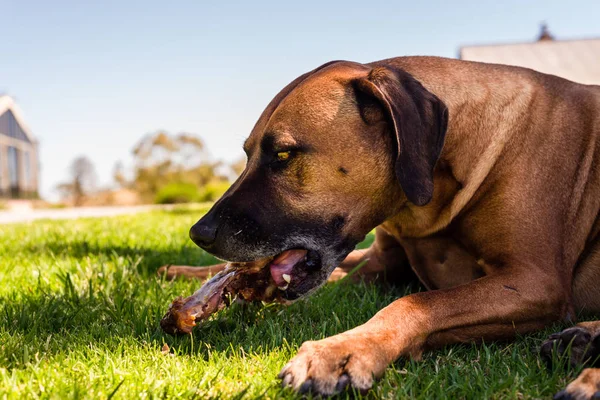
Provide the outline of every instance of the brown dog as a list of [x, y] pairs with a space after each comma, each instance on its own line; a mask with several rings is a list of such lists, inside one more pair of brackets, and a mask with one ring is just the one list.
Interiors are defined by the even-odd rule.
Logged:
[[[303, 343], [296, 357], [281, 370], [280, 378], [295, 389], [330, 395], [348, 386], [367, 390], [392, 361], [402, 356], [419, 357], [424, 350], [450, 343], [507, 338], [544, 327], [552, 321], [573, 319], [576, 311], [600, 313], [600, 87], [582, 85], [527, 69], [429, 57], [403, 57], [366, 64], [341, 61], [328, 63], [294, 80], [273, 99], [261, 116], [244, 146], [248, 159], [247, 167], [231, 188], [190, 231], [191, 238], [210, 253], [229, 261], [251, 261], [294, 249], [309, 250], [306, 259], [284, 268], [290, 282], [285, 292], [289, 300], [304, 296], [326, 281], [336, 267], [338, 276], [368, 258], [363, 274], [387, 272], [409, 276], [408, 265], [430, 291], [402, 297], [380, 311], [364, 325], [323, 340]], [[595, 357], [600, 350], [600, 324], [588, 324], [552, 336], [543, 349], [546, 354], [572, 340], [581, 354], [576, 363]], [[599, 371], [587, 370], [586, 375], [571, 384], [561, 395], [588, 398], [600, 388]], [[351, 250], [376, 226], [376, 241], [366, 254]], [[205, 271], [173, 267], [169, 275], [206, 276]]]

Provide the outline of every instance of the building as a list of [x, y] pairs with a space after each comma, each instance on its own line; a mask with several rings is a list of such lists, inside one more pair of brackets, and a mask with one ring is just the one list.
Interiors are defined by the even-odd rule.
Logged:
[[0, 95], [0, 198], [35, 198], [38, 194], [38, 144], [25, 123], [21, 113], [11, 97]]
[[544, 73], [556, 75], [579, 83], [600, 85], [600, 38], [573, 40], [555, 40], [548, 30], [546, 25], [542, 25], [540, 34], [537, 41], [524, 43], [470, 46], [461, 47], [459, 57], [465, 60], [520, 66], [536, 70]]

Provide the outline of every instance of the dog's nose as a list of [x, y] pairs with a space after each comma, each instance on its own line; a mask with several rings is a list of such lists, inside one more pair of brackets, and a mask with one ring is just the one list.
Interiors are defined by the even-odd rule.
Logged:
[[200, 247], [205, 248], [213, 244], [216, 238], [217, 228], [217, 224], [213, 223], [205, 217], [192, 226], [190, 230], [189, 235], [192, 241]]

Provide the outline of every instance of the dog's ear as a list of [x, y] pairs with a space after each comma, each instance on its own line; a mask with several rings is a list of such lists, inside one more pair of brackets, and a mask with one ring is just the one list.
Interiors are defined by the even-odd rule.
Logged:
[[447, 108], [443, 102], [433, 94], [427, 90], [415, 79], [405, 71], [384, 67], [376, 67], [370, 71], [367, 77], [357, 79], [354, 83], [358, 92], [374, 98], [382, 109], [395, 135], [397, 150], [395, 166], [395, 173], [398, 180], [409, 201], [420, 206], [429, 203], [433, 195], [433, 170], [442, 150], [448, 122], [448, 113]]

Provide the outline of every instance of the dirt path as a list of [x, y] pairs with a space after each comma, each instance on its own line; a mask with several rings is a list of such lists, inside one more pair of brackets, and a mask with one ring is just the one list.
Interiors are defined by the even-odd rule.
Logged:
[[146, 205], [141, 206], [131, 206], [123, 207], [119, 206], [111, 207], [87, 207], [59, 209], [42, 209], [26, 210], [0, 211], [0, 224], [4, 224], [22, 222], [29, 222], [41, 219], [74, 219], [88, 217], [106, 217], [144, 212], [159, 208], [164, 208], [164, 206]]

